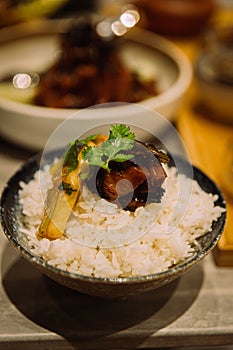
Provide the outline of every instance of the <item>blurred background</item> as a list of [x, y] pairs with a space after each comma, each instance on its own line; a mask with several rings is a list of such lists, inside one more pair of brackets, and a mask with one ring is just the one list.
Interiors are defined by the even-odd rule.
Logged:
[[[233, 34], [232, 25], [233, 0], [134, 0], [130, 2], [121, 0], [112, 1], [96, 0], [79, 1], [71, 0], [0, 0], [0, 43], [1, 47], [0, 92], [0, 107], [10, 113], [15, 109], [24, 107], [19, 104], [10, 106], [7, 100], [37, 106], [61, 109], [75, 109], [85, 108], [95, 104], [115, 101], [128, 102], [141, 102], [160, 95], [178, 82], [186, 72], [186, 86], [184, 80], [179, 96], [176, 96], [176, 103], [190, 86], [190, 74], [188, 64], [183, 63], [175, 50], [179, 47], [189, 61], [193, 75], [192, 81], [197, 85], [197, 98], [213, 119], [232, 124], [233, 119], [231, 105], [232, 83], [233, 77], [232, 59]], [[170, 104], [172, 97], [166, 95], [163, 102], [155, 100], [148, 105], [172, 120], [176, 117], [178, 104], [173, 104], [171, 109], [163, 107]], [[128, 38], [138, 45], [137, 50], [126, 47], [133, 43], [126, 42]], [[35, 109], [25, 109], [24, 114], [33, 114], [40, 113]], [[125, 42], [125, 53], [119, 54], [121, 42]], [[58, 112], [65, 118], [67, 114], [64, 110]], [[51, 115], [51, 111], [44, 109], [43, 114]], [[177, 90], [171, 91], [174, 101]], [[173, 67], [166, 62], [166, 58], [172, 61]], [[169, 44], [175, 44], [174, 51]], [[154, 63], [149, 54], [155, 57]], [[110, 67], [115, 67], [115, 73]], [[4, 135], [6, 130], [0, 130]], [[143, 35], [142, 30], [148, 31]], [[164, 81], [170, 79], [169, 83]]]

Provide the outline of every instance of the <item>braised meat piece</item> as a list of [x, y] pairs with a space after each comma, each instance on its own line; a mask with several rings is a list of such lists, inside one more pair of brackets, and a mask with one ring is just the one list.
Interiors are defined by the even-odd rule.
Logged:
[[[147, 145], [140, 142], [136, 141], [134, 146], [130, 153], [134, 154], [134, 157], [130, 160], [122, 162], [111, 161], [109, 164], [110, 172], [102, 168], [96, 169], [95, 180], [96, 190], [101, 197], [109, 201], [117, 204], [125, 210], [135, 211], [139, 206], [144, 206], [148, 203], [155, 202], [160, 202], [165, 190], [161, 187], [167, 175], [161, 163], [161, 160], [165, 163], [168, 159], [165, 153], [158, 150], [153, 145]], [[93, 182], [91, 188], [93, 189]], [[88, 185], [90, 188], [90, 183]], [[152, 150], [153, 147], [154, 153]]]
[[38, 86], [34, 100], [35, 104], [42, 106], [57, 108], [84, 108], [98, 104], [112, 102], [128, 102], [135, 103], [151, 97], [157, 95], [159, 92], [156, 79], [148, 79], [142, 78], [139, 73], [126, 64], [122, 56], [121, 42], [117, 40], [106, 40], [98, 35], [92, 20], [87, 17], [80, 17], [67, 32], [62, 35], [60, 41], [61, 53], [59, 57], [45, 72], [40, 75], [40, 82]]

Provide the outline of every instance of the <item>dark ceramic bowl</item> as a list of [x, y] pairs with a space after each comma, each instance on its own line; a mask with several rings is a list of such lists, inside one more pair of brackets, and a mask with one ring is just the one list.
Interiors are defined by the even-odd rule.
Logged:
[[[20, 238], [18, 231], [20, 217], [19, 190], [21, 181], [28, 182], [32, 179], [35, 172], [39, 169], [40, 163], [40, 157], [36, 156], [28, 161], [9, 181], [3, 191], [1, 199], [1, 221], [4, 232], [9, 241], [24, 258], [41, 270], [41, 272], [61, 284], [78, 291], [86, 294], [108, 298], [123, 297], [138, 294], [155, 289], [168, 283], [178, 278], [204, 258], [215, 246], [220, 237], [225, 224], [226, 214], [224, 211], [217, 221], [213, 223], [211, 232], [208, 232], [198, 239], [199, 244], [196, 248], [192, 256], [185, 260], [181, 263], [163, 272], [154, 274], [130, 278], [97, 278], [84, 276], [59, 269], [50, 265], [41, 258], [34, 255]], [[202, 172], [194, 167], [193, 170], [194, 177], [198, 182], [204, 191], [218, 195], [217, 205], [225, 208], [225, 202], [219, 190], [213, 182]]]

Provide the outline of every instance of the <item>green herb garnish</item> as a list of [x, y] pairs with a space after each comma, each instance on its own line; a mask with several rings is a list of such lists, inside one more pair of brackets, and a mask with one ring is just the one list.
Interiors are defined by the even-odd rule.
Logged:
[[101, 143], [101, 145], [96, 147], [87, 147], [82, 153], [83, 159], [88, 162], [89, 165], [93, 165], [101, 167], [105, 169], [110, 173], [109, 164], [110, 161], [123, 162], [127, 160], [131, 159], [135, 156], [132, 154], [127, 154], [122, 152], [132, 149], [134, 145], [135, 136], [130, 130], [130, 128], [124, 125], [120, 124], [121, 125], [111, 125], [110, 130], [109, 139]]
[[131, 132], [130, 128], [123, 124], [120, 124], [116, 125], [112, 125], [110, 128], [109, 139], [124, 138], [126, 138], [134, 141], [135, 139], [135, 134]]
[[78, 154], [81, 149], [83, 160], [88, 162], [88, 165], [92, 165], [101, 167], [105, 169], [110, 173], [109, 164], [110, 161], [123, 162], [127, 160], [131, 159], [135, 156], [132, 154], [127, 154], [123, 152], [133, 149], [135, 138], [135, 134], [131, 132], [130, 128], [123, 124], [118, 124], [116, 125], [111, 125], [109, 133], [109, 138], [105, 141], [103, 141], [100, 145], [92, 147], [88, 146], [88, 142], [96, 139], [98, 135], [93, 135], [81, 140], [76, 140], [70, 143], [64, 157], [64, 166], [67, 166], [67, 171], [69, 172], [76, 169], [78, 165]]

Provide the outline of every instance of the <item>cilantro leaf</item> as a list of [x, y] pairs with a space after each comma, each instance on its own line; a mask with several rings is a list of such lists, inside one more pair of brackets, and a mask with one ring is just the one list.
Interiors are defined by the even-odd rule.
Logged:
[[115, 155], [116, 156], [111, 159], [113, 161], [119, 162], [123, 162], [131, 159], [135, 156], [133, 154], [129, 154], [119, 153]]
[[103, 155], [103, 153], [100, 148], [96, 147], [88, 147], [83, 153], [83, 159], [88, 162], [89, 165], [97, 165], [101, 167], [103, 166], [104, 162], [102, 159]]
[[109, 140], [108, 142], [112, 144], [111, 145], [114, 149], [115, 147], [115, 151], [118, 152], [122, 150], [122, 151], [126, 151], [132, 149], [134, 145], [134, 140], [129, 139], [125, 138], [119, 138], [119, 137], [113, 140]]
[[133, 140], [135, 139], [135, 134], [131, 132], [130, 128], [127, 126], [123, 124], [117, 124], [115, 125], [111, 125], [110, 128], [109, 139], [123, 138], [127, 138]]
[[83, 159], [89, 163], [89, 165], [93, 165], [100, 166], [110, 172], [109, 166], [108, 166], [110, 161], [124, 162], [125, 161], [133, 158], [134, 156], [129, 154], [121, 153], [125, 151], [132, 149], [134, 144], [134, 141], [130, 139], [117, 137], [116, 139], [111, 139], [103, 142], [100, 146], [91, 148], [85, 150]]

